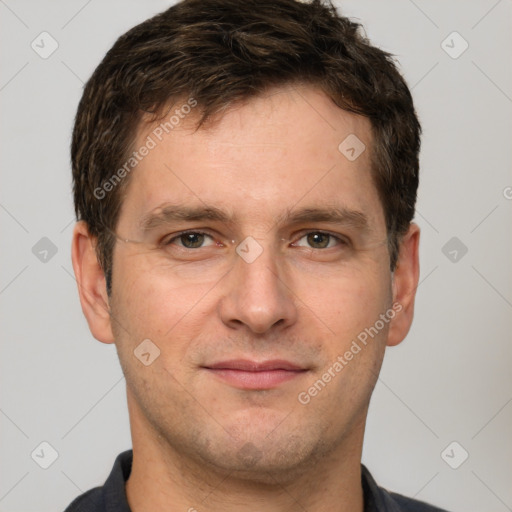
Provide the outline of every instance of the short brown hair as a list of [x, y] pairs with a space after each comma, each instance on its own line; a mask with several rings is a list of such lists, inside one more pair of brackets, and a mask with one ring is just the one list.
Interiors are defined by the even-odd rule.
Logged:
[[177, 98], [193, 97], [200, 108], [199, 127], [216, 113], [238, 101], [250, 98], [273, 86], [301, 83], [317, 86], [341, 108], [367, 117], [371, 122], [373, 138], [371, 147], [373, 177], [385, 214], [392, 271], [396, 265], [400, 238], [406, 232], [413, 217], [418, 183], [420, 136], [421, 128], [415, 112], [410, 92], [391, 55], [371, 45], [361, 31], [360, 25], [338, 14], [334, 6], [326, 1], [264, 0], [185, 0], [133, 28], [119, 38], [96, 69], [86, 85], [76, 115], [71, 148], [76, 218], [86, 222], [92, 235], [97, 238], [97, 255], [106, 276], [108, 293], [111, 289], [112, 254], [115, 240], [112, 233], [116, 226], [123, 194], [129, 181], [127, 177], [100, 199], [97, 192], [122, 164], [131, 151], [142, 116], [149, 112], [157, 113]]

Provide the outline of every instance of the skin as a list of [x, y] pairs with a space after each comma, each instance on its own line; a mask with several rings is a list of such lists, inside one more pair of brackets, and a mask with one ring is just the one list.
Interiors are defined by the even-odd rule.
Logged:
[[[384, 212], [370, 173], [371, 134], [369, 120], [337, 108], [322, 92], [310, 86], [284, 87], [229, 108], [213, 122], [196, 132], [193, 112], [151, 150], [132, 173], [116, 231], [120, 239], [114, 250], [112, 295], [107, 296], [104, 276], [95, 255], [95, 242], [82, 221], [75, 226], [72, 255], [82, 307], [93, 336], [104, 343], [115, 343], [126, 378], [134, 457], [132, 472], [126, 486], [129, 503], [134, 512], [146, 510], [249, 511], [363, 511], [360, 464], [366, 414], [386, 347], [402, 342], [411, 326], [418, 275], [419, 228], [413, 223], [401, 242], [397, 269], [391, 274]], [[240, 358], [256, 360], [285, 359], [306, 370], [271, 389], [238, 389], [201, 367], [214, 362]], [[349, 348], [360, 332], [373, 325], [395, 302], [401, 310], [305, 406], [298, 400]], [[163, 205], [212, 206], [226, 211], [232, 220], [172, 221], [144, 234], [140, 220]], [[285, 213], [328, 206], [359, 212], [366, 218], [366, 227], [344, 222], [306, 221], [291, 224]], [[207, 232], [203, 247], [186, 249], [180, 237], [165, 247], [158, 243], [189, 228]], [[349, 134], [357, 134], [367, 149], [352, 163], [337, 148]], [[249, 235], [255, 239], [263, 251], [251, 264], [244, 261], [234, 249]], [[146, 367], [133, 354], [143, 339], [149, 339], [160, 349], [160, 356]], [[156, 125], [140, 125], [136, 147], [140, 146]], [[325, 247], [307, 234], [325, 230], [341, 239], [319, 237]]]

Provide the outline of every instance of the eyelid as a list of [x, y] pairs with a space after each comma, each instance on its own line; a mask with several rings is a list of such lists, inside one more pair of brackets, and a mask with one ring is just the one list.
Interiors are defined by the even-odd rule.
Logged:
[[[312, 233], [317, 233], [329, 236], [333, 238], [342, 245], [350, 245], [351, 241], [348, 237], [339, 233], [334, 233], [327, 230], [319, 229], [310, 229], [299, 232], [299, 234], [293, 237], [297, 240], [291, 244], [293, 245], [299, 240], [308, 235]], [[315, 249], [314, 247], [310, 249]]]
[[[214, 236], [206, 231], [199, 229], [187, 229], [189, 230], [184, 230], [170, 235], [166, 235], [161, 241], [159, 245], [163, 246], [170, 245], [176, 240], [180, 238], [180, 237], [189, 233], [200, 234], [208, 237], [215, 241]], [[182, 247], [185, 249], [189, 249], [190, 248]]]

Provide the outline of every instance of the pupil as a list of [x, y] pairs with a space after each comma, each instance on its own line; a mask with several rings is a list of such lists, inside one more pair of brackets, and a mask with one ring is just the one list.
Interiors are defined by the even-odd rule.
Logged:
[[329, 235], [327, 235], [320, 233], [310, 233], [308, 236], [308, 243], [313, 246], [317, 248], [324, 248], [328, 246], [329, 240]]
[[199, 233], [188, 233], [183, 235], [182, 234], [181, 240], [184, 246], [188, 248], [196, 248], [201, 246], [205, 236]]

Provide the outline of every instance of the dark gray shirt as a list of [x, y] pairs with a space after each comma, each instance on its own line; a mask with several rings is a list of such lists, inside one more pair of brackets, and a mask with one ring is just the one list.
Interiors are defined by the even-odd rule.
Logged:
[[[127, 500], [125, 489], [125, 484], [130, 474], [133, 454], [131, 449], [117, 456], [112, 470], [104, 485], [90, 490], [75, 499], [64, 512], [131, 512]], [[364, 494], [364, 512], [447, 512], [440, 509], [419, 501], [408, 498], [394, 493], [390, 493], [378, 486], [366, 467], [362, 464], [362, 482]]]

